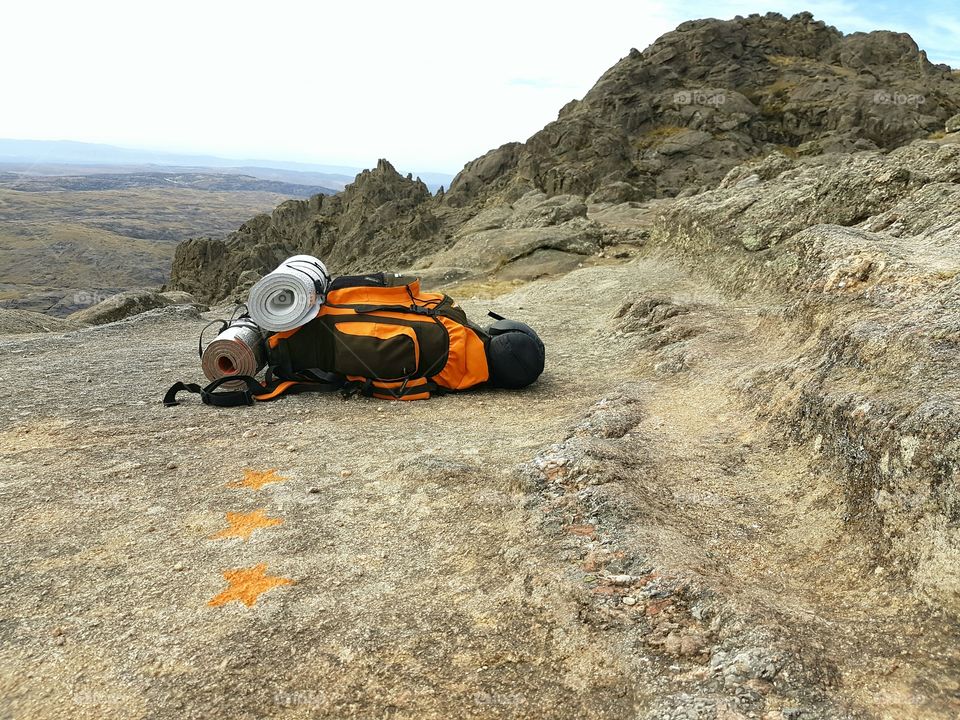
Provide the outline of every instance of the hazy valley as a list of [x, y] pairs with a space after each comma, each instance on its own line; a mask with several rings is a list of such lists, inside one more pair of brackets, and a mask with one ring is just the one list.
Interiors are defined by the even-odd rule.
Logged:
[[318, 192], [333, 192], [325, 188], [252, 178], [248, 176], [205, 173], [127, 172], [50, 175], [24, 174], [6, 171], [0, 164], [0, 307], [20, 308], [61, 315], [99, 301], [111, 293], [133, 287], [156, 286], [166, 282], [176, 243], [196, 234], [199, 227], [211, 235], [226, 234], [251, 215], [267, 210], [290, 197], [305, 197]]

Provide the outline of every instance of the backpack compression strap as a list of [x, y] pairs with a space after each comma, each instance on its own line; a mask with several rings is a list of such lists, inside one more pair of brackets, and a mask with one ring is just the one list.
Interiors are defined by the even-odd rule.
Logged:
[[348, 376], [342, 390], [343, 394], [348, 397], [355, 394], [381, 399], [394, 400], [412, 400], [427, 399], [435, 395], [443, 394], [445, 390], [434, 382], [424, 377], [408, 379], [403, 381], [379, 381], [367, 378]]

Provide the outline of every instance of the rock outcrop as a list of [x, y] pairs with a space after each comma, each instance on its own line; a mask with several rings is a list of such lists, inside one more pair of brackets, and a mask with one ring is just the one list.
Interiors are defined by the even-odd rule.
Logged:
[[271, 213], [256, 216], [224, 239], [200, 238], [187, 241], [178, 247], [171, 272], [170, 287], [185, 290], [205, 299], [223, 299], [232, 292], [244, 272], [251, 271], [262, 274], [272, 269], [291, 254], [305, 253], [322, 257], [327, 264], [341, 272], [366, 270], [371, 264], [378, 267], [405, 265], [431, 247], [428, 241], [439, 227], [430, 192], [421, 180], [401, 176], [386, 160], [381, 160], [375, 169], [362, 172], [343, 192], [333, 195], [315, 195], [309, 199], [285, 202]]
[[365, 271], [371, 268], [426, 269], [435, 277], [461, 278], [470, 274], [529, 277], [537, 274], [522, 265], [534, 256], [557, 271], [577, 266], [574, 255], [602, 247], [579, 221], [543, 223], [527, 214], [530, 203], [561, 195], [563, 203], [619, 203], [693, 194], [716, 186], [730, 169], [749, 159], [771, 157], [773, 163], [800, 156], [885, 149], [951, 129], [960, 107], [960, 81], [947, 67], [931, 64], [908, 35], [886, 32], [844, 34], [804, 13], [788, 18], [774, 13], [724, 21], [703, 20], [684, 23], [641, 52], [634, 49], [601, 77], [585, 97], [565, 105], [555, 120], [524, 143], [510, 142], [468, 163], [445, 192], [432, 197], [422, 181], [401, 177], [386, 160], [360, 176], [340, 194], [284, 203], [271, 214], [257, 216], [224, 239], [198, 238], [179, 245], [169, 284], [209, 301], [234, 297], [243, 272], [266, 273], [290, 254], [304, 252], [321, 256], [335, 272]]
[[469, 164], [453, 182], [447, 196], [462, 203], [514, 182], [528, 183], [546, 193], [637, 195], [648, 197], [674, 196], [687, 187], [713, 186], [738, 161], [778, 149], [803, 154], [893, 147], [943, 129], [945, 122], [960, 109], [960, 82], [948, 67], [933, 65], [908, 35], [883, 31], [845, 35], [804, 12], [789, 18], [771, 13], [726, 21], [701, 20], [684, 23], [641, 52], [635, 49], [602, 76], [582, 100], [571, 102], [560, 111], [559, 117], [521, 146], [504, 146]]
[[562, 195], [550, 197], [531, 190], [513, 203], [494, 204], [481, 210], [457, 229], [444, 250], [421, 259], [419, 265], [428, 268], [431, 274], [436, 274], [439, 269], [454, 270], [457, 278], [480, 274], [485, 275], [510, 267], [502, 276], [512, 279], [531, 279], [542, 275], [569, 271], [610, 243], [601, 226], [587, 218], [587, 206], [579, 196]]
[[919, 141], [886, 154], [871, 152], [794, 161], [776, 157], [731, 171], [718, 189], [677, 201], [662, 213], [652, 232], [653, 247], [667, 247], [734, 296], [770, 299], [770, 315], [788, 317], [795, 331], [783, 339], [792, 346], [788, 358], [744, 372], [741, 388], [764, 416], [781, 427], [786, 437], [815, 453], [825, 474], [841, 479], [848, 523], [874, 536], [877, 562], [905, 573], [936, 602], [960, 592], [960, 578], [952, 570], [960, 560], [960, 491], [955, 480], [960, 468], [960, 402], [955, 389], [960, 386], [960, 309], [960, 260], [955, 247], [960, 228], [960, 143]]

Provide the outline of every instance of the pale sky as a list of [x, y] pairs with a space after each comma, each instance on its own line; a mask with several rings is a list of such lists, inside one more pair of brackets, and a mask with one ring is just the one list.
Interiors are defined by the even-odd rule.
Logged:
[[7, 2], [0, 9], [0, 137], [98, 142], [137, 148], [369, 167], [383, 156], [399, 167], [455, 173], [467, 161], [507, 141], [524, 140], [554, 118], [566, 101], [583, 96], [599, 76], [634, 47], [642, 49], [683, 20], [706, 16], [723, 17], [775, 10], [788, 16], [804, 9], [844, 31], [887, 29], [910, 32], [933, 61], [960, 66], [960, 12], [947, 0], [856, 2], [755, 2], [744, 0], [685, 3], [589, 1], [513, 2], [337, 2], [168, 0], [162, 3], [75, 1], [65, 2]]

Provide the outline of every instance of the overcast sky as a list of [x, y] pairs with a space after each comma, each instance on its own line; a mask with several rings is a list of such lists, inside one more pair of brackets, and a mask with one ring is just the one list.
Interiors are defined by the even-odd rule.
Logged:
[[7, 2], [0, 9], [0, 138], [67, 139], [152, 149], [369, 167], [383, 156], [401, 168], [456, 172], [465, 162], [504, 142], [525, 139], [555, 117], [561, 105], [584, 94], [600, 75], [633, 47], [643, 48], [685, 19], [777, 10], [788, 16], [805, 8], [845, 32], [880, 29], [910, 32], [933, 61], [960, 66], [960, 12], [947, 0], [896, 2], [668, 2], [590, 0], [538, 2], [487, 0], [472, 7], [457, 2], [258, 2], [197, 0], [150, 3], [73, 0], [69, 2]]

